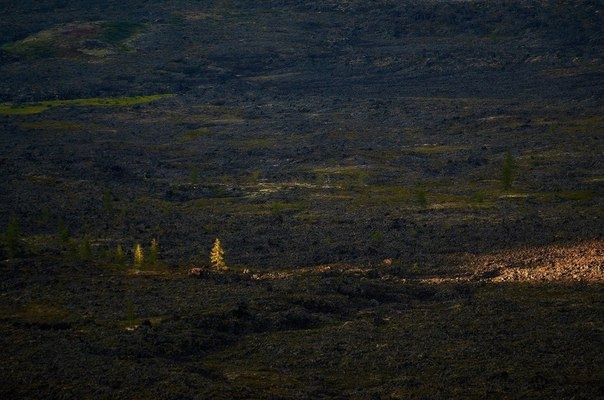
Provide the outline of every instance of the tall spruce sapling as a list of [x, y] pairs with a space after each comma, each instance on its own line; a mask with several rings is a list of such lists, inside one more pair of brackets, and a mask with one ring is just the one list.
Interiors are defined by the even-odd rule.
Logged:
[[148, 259], [151, 264], [154, 264], [158, 261], [159, 253], [158, 241], [155, 238], [151, 240]]
[[113, 197], [111, 193], [108, 189], [104, 189], [103, 192], [102, 199], [103, 209], [106, 213], [110, 215], [113, 214], [114, 209], [113, 206]]
[[9, 223], [7, 227], [5, 236], [6, 240], [7, 254], [9, 258], [14, 258], [18, 253], [18, 247], [19, 231], [17, 219], [15, 213], [11, 213], [9, 220]]
[[428, 203], [426, 190], [422, 187], [420, 187], [416, 192], [416, 200], [418, 205], [423, 208], [427, 207]]
[[120, 266], [124, 265], [126, 260], [125, 253], [123, 247], [121, 243], [118, 243], [116, 248], [115, 259], [116, 263]]
[[502, 171], [502, 180], [503, 190], [507, 190], [511, 189], [513, 180], [514, 170], [515, 166], [513, 157], [510, 151], [507, 151], [503, 162]]
[[58, 234], [62, 245], [67, 245], [69, 241], [69, 232], [67, 227], [64, 222], [60, 217], [57, 223], [58, 227]]
[[90, 239], [89, 235], [85, 234], [79, 246], [78, 253], [78, 254], [80, 261], [90, 261], [92, 258], [92, 248]]
[[220, 271], [226, 271], [228, 268], [224, 260], [224, 251], [220, 241], [217, 237], [211, 250], [210, 257], [211, 264], [214, 269]]
[[138, 243], [136, 243], [134, 249], [134, 266], [138, 268], [143, 267], [144, 257], [142, 246]]

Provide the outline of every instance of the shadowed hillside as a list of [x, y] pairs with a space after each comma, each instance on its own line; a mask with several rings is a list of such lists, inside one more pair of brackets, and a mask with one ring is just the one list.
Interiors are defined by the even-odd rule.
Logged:
[[[52, 1], [5, 1], [0, 32], [0, 210], [3, 307], [0, 318], [5, 354], [0, 372], [4, 395], [13, 398], [114, 398], [370, 398], [601, 397], [602, 357], [597, 337], [600, 332], [604, 187], [603, 49], [604, 7], [597, 1], [226, 1]], [[224, 248], [227, 272], [211, 272], [210, 248], [218, 237]]]

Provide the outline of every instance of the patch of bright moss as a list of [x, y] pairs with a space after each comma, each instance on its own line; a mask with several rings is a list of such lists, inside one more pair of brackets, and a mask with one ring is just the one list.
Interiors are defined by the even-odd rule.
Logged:
[[247, 78], [250, 81], [257, 82], [261, 82], [280, 79], [288, 78], [300, 75], [302, 73], [298, 72], [290, 72], [288, 73], [274, 74], [264, 75], [260, 75]]
[[179, 140], [179, 143], [186, 143], [194, 141], [204, 136], [210, 135], [212, 133], [210, 129], [206, 127], [202, 128], [201, 128], [186, 132], [182, 136]]
[[52, 120], [48, 121], [27, 122], [20, 125], [22, 128], [32, 130], [77, 130], [82, 128], [82, 125], [80, 124], [68, 121], [61, 121]]
[[71, 323], [73, 319], [70, 312], [64, 308], [55, 304], [34, 302], [26, 305], [14, 316], [18, 319], [27, 324], [46, 326], [51, 327], [63, 325]]
[[50, 58], [55, 56], [56, 52], [51, 48], [51, 44], [47, 40], [41, 39], [36, 41], [26, 42], [20, 42], [8, 43], [2, 46], [1, 49], [10, 53], [34, 58]]
[[21, 104], [5, 103], [0, 103], [0, 115], [18, 115], [37, 114], [54, 107], [84, 107], [88, 106], [93, 107], [124, 107], [147, 103], [158, 100], [174, 97], [174, 94], [159, 94], [157, 95], [122, 97], [94, 98], [88, 98], [64, 100], [51, 100]]
[[100, 38], [105, 41], [112, 44], [118, 44], [126, 40], [137, 33], [142, 29], [142, 26], [139, 24], [126, 21], [114, 21], [110, 22], [107, 22], [102, 25], [103, 29], [101, 35], [100, 33]]
[[107, 22], [81, 22], [66, 24], [61, 24], [31, 35], [24, 39], [3, 45], [2, 49], [13, 54], [34, 58], [67, 57], [77, 57], [85, 54], [100, 57], [113, 53], [116, 47], [123, 50], [131, 50], [127, 42], [143, 30], [143, 25], [125, 21], [109, 21]]
[[408, 151], [410, 152], [422, 154], [435, 154], [452, 153], [456, 152], [470, 149], [470, 146], [462, 145], [447, 145], [427, 144], [422, 145], [409, 148]]

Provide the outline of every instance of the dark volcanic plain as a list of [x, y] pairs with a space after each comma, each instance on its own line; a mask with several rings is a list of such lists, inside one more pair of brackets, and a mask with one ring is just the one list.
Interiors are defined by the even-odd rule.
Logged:
[[[3, 1], [0, 22], [0, 221], [3, 225], [0, 272], [0, 397], [9, 399], [299, 399], [604, 398], [604, 46], [604, 8], [599, 1], [218, 1], [95, 1], [49, 1]], [[209, 251], [215, 238], [222, 240], [229, 271], [220, 273], [210, 269]], [[141, 243], [146, 260], [135, 266], [132, 248]], [[200, 276], [187, 273], [195, 266], [203, 270]]]

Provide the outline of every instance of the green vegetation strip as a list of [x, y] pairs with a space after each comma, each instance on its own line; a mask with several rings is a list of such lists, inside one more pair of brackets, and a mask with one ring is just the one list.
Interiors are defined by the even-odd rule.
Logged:
[[155, 95], [126, 97], [91, 98], [63, 100], [51, 100], [19, 104], [9, 103], [0, 103], [0, 115], [16, 115], [37, 114], [54, 107], [86, 106], [97, 107], [106, 107], [129, 106], [147, 103], [162, 99], [174, 97], [174, 94], [159, 94]]

